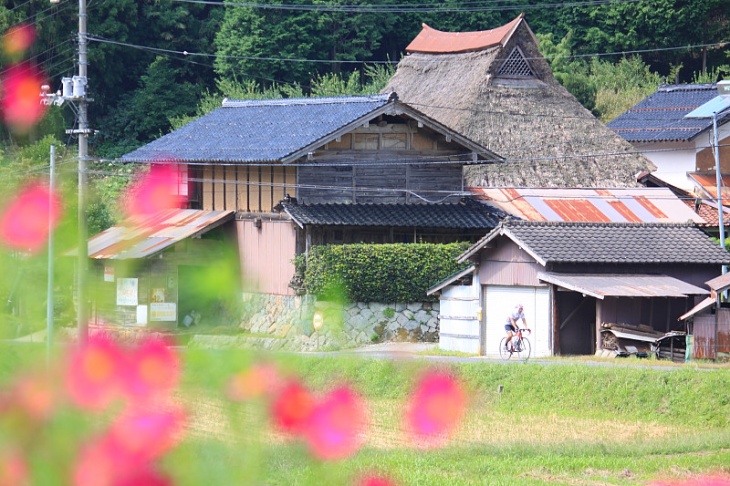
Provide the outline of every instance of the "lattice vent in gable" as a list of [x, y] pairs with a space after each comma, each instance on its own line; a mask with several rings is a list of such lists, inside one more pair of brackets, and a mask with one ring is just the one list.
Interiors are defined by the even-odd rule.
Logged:
[[536, 77], [536, 76], [519, 47], [515, 47], [503, 63], [498, 72], [498, 76], [513, 77]]

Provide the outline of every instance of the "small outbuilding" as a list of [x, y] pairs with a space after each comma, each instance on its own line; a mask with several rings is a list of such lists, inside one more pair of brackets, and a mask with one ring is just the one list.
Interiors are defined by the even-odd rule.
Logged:
[[[431, 289], [444, 297], [471, 301], [472, 305], [459, 305], [463, 315], [447, 315], [442, 307], [442, 331], [448, 334], [440, 342], [443, 349], [463, 350], [463, 340], [479, 344], [473, 348], [483, 355], [496, 355], [507, 317], [516, 304], [523, 303], [528, 325], [534, 331], [530, 337], [534, 356], [594, 354], [603, 350], [602, 331], [611, 325], [641, 331], [667, 332], [679, 329], [678, 318], [709, 293], [702, 285], [724, 265], [730, 263], [730, 255], [693, 225], [672, 223], [608, 223], [528, 222], [507, 219], [460, 256], [459, 261], [473, 263], [473, 281], [464, 283], [463, 275], [457, 275]], [[461, 330], [449, 332], [448, 321], [461, 322]]]

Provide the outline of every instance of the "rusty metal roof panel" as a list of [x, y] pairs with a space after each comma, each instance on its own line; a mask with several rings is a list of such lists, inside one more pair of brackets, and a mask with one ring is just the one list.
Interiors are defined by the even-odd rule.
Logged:
[[523, 19], [524, 15], [520, 14], [517, 18], [507, 24], [490, 30], [466, 32], [444, 32], [433, 28], [424, 23], [421, 31], [406, 48], [406, 52], [439, 53], [437, 54], [466, 52], [479, 50], [499, 45], [503, 45], [505, 41], [512, 33]]
[[560, 287], [589, 295], [601, 300], [608, 296], [615, 297], [676, 297], [681, 298], [696, 295], [707, 295], [709, 291], [690, 284], [676, 278], [664, 275], [630, 274], [565, 274], [550, 272], [538, 272], [538, 279], [556, 285]]
[[479, 188], [475, 187], [468, 189], [482, 202], [496, 207], [519, 218], [530, 221], [601, 222], [640, 222], [644, 223], [659, 222], [670, 222], [683, 223], [689, 221], [703, 225], [706, 221], [682, 201], [668, 188], [661, 187], [643, 188], [613, 188], [609, 189], [569, 188]]
[[90, 238], [88, 243], [89, 257], [95, 259], [129, 259], [144, 258], [155, 254], [186, 238], [202, 234], [234, 218], [234, 211], [208, 211], [185, 209], [175, 209], [156, 213], [147, 217], [139, 218], [131, 218]]
[[[704, 192], [705, 196], [715, 201], [717, 200], [717, 182], [715, 172], [688, 172], [688, 178], [694, 182], [697, 188]], [[730, 174], [721, 174], [721, 182], [722, 202], [723, 206], [730, 206]]]

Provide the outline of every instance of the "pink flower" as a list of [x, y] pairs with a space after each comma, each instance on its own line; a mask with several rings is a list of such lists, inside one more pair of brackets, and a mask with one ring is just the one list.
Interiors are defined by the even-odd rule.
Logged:
[[296, 381], [290, 381], [281, 388], [276, 395], [271, 404], [271, 416], [274, 423], [278, 428], [286, 432], [297, 434], [303, 432], [310, 417], [314, 409], [315, 403], [314, 398], [309, 390]]
[[389, 478], [379, 475], [366, 475], [357, 481], [356, 486], [396, 486], [395, 482]]
[[235, 401], [246, 401], [263, 397], [272, 393], [280, 386], [281, 380], [278, 370], [275, 365], [267, 363], [255, 363], [247, 369], [240, 372], [231, 377], [228, 383], [227, 390], [227, 394], [229, 398]]
[[312, 453], [317, 458], [323, 460], [337, 460], [347, 458], [357, 452], [364, 442], [365, 418], [365, 407], [361, 398], [348, 387], [344, 386], [333, 390], [317, 404], [308, 419], [305, 428], [305, 437]]
[[410, 398], [407, 410], [407, 427], [412, 435], [413, 440], [426, 445], [440, 445], [461, 420], [466, 408], [466, 395], [461, 385], [455, 377], [444, 372], [432, 371], [423, 375], [417, 384], [416, 388]]
[[38, 183], [34, 183], [23, 188], [11, 203], [5, 209], [0, 216], [0, 239], [7, 246], [24, 251], [37, 252], [46, 242], [49, 235], [49, 221], [54, 227], [60, 218], [61, 208], [61, 201], [57, 194], [50, 192], [49, 188]]
[[13, 450], [0, 451], [0, 486], [21, 486], [30, 484], [29, 469], [27, 464], [24, 458], [19, 451]]
[[11, 393], [15, 403], [22, 411], [26, 415], [31, 418], [35, 422], [42, 422], [50, 418], [54, 411], [57, 393], [51, 376], [42, 374], [38, 374], [20, 377], [12, 387]]
[[177, 385], [180, 375], [180, 361], [175, 351], [171, 349], [163, 339], [149, 338], [136, 348], [130, 352], [125, 380], [126, 391], [131, 398], [137, 402], [167, 396]]
[[126, 209], [127, 214], [132, 217], [144, 217], [158, 212], [180, 207], [183, 202], [178, 193], [179, 174], [175, 165], [169, 164], [153, 164], [149, 172], [140, 180], [135, 183], [128, 191]]
[[106, 437], [109, 448], [115, 457], [127, 457], [135, 463], [145, 463], [158, 459], [175, 446], [180, 439], [185, 422], [185, 414], [181, 407], [170, 406], [166, 409], [139, 407], [132, 407], [119, 416], [111, 426]]
[[118, 397], [124, 383], [124, 377], [125, 355], [115, 342], [101, 335], [91, 336], [86, 346], [78, 348], [72, 351], [66, 372], [65, 382], [67, 391], [73, 403], [82, 408], [96, 410], [103, 409], [114, 399]]
[[20, 56], [31, 47], [35, 39], [35, 28], [30, 24], [20, 24], [9, 28], [3, 36], [2, 41], [3, 50], [8, 57], [15, 58]]
[[730, 486], [730, 475], [726, 474], [712, 474], [694, 478], [681, 480], [665, 481], [652, 482], [651, 486]]
[[28, 130], [42, 118], [46, 110], [46, 106], [40, 102], [41, 87], [44, 83], [44, 77], [33, 65], [25, 63], [11, 66], [5, 72], [0, 82], [1, 99], [0, 104], [4, 121], [14, 130], [24, 132]]
[[174, 484], [171, 478], [168, 477], [155, 470], [151, 467], [147, 466], [147, 467], [138, 468], [129, 473], [120, 475], [113, 483], [112, 486], [171, 486]]
[[72, 470], [72, 482], [73, 486], [112, 486], [114, 481], [122, 472], [133, 468], [134, 464], [129, 461], [128, 458], [117, 455], [110, 443], [105, 437], [101, 439], [95, 439], [84, 445], [81, 449]]

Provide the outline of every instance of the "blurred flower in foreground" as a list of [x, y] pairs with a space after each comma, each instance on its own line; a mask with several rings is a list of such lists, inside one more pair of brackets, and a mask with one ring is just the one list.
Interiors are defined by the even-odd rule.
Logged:
[[715, 475], [707, 475], [689, 479], [680, 480], [664, 481], [652, 482], [651, 486], [730, 486], [730, 475], [724, 474], [719, 474]]
[[9, 28], [3, 36], [2, 39], [2, 47], [5, 54], [12, 59], [16, 59], [21, 56], [30, 48], [34, 41], [36, 32], [33, 26], [29, 24], [21, 24]]
[[305, 437], [313, 455], [317, 458], [323, 460], [339, 460], [353, 455], [363, 445], [366, 420], [365, 406], [361, 398], [348, 387], [343, 386], [332, 391], [328, 394], [316, 405], [307, 422], [305, 430]]
[[41, 87], [44, 83], [44, 75], [35, 67], [28, 63], [14, 65], [6, 69], [0, 81], [0, 91], [2, 96], [0, 100], [0, 107], [4, 121], [11, 129], [21, 132], [27, 131], [43, 117], [47, 106], [40, 102]]
[[126, 375], [126, 392], [136, 400], [151, 400], [169, 394], [177, 385], [181, 370], [178, 356], [163, 339], [149, 338], [130, 353], [128, 361], [128, 367]]
[[126, 195], [126, 213], [132, 217], [145, 217], [160, 211], [178, 208], [184, 202], [178, 194], [179, 175], [176, 166], [172, 164], [153, 164], [149, 172], [141, 179], [131, 186]]
[[366, 475], [357, 481], [356, 486], [396, 486], [395, 482], [388, 478], [380, 475]]
[[55, 226], [60, 218], [61, 210], [61, 199], [56, 193], [51, 193], [50, 188], [39, 183], [32, 183], [20, 191], [17, 195], [4, 210], [0, 216], [0, 239], [6, 245], [18, 250], [36, 252], [47, 242], [49, 234], [49, 220], [52, 226]]
[[315, 401], [312, 393], [297, 381], [290, 381], [282, 387], [274, 398], [271, 407], [271, 416], [274, 423], [277, 427], [286, 432], [297, 434], [303, 432], [310, 417], [314, 409]]
[[35, 422], [39, 423], [49, 419], [55, 410], [57, 394], [52, 377], [44, 374], [36, 373], [37, 374], [22, 376], [18, 378], [11, 388], [11, 396], [17, 406], [30, 418]]
[[245, 401], [264, 397], [273, 393], [279, 388], [281, 380], [278, 370], [274, 364], [266, 363], [257, 363], [231, 377], [228, 383], [227, 394], [230, 399], [237, 401]]
[[407, 410], [407, 427], [411, 434], [413, 440], [426, 446], [435, 446], [442, 445], [459, 422], [464, 414], [466, 406], [466, 395], [459, 381], [453, 376], [447, 373], [438, 371], [431, 371], [422, 376], [410, 398]]
[[71, 353], [66, 374], [66, 387], [71, 399], [77, 406], [87, 409], [102, 409], [118, 396], [124, 384], [125, 360], [124, 354], [114, 341], [100, 335], [90, 336], [86, 346], [76, 348]]
[[182, 409], [176, 406], [169, 406], [164, 410], [157, 409], [137, 408], [133, 406], [116, 419], [110, 428], [107, 437], [111, 453], [117, 458], [129, 458], [133, 463], [140, 464], [158, 459], [175, 446], [180, 439], [185, 421], [185, 415]]
[[19, 451], [7, 449], [8, 450], [0, 450], [0, 486], [21, 486], [30, 484], [29, 479], [29, 475], [27, 463]]

